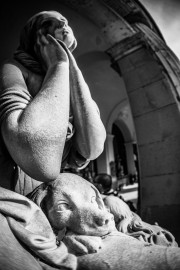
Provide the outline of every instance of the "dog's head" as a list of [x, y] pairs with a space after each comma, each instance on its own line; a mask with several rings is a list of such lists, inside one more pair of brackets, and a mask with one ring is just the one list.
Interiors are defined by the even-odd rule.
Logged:
[[93, 184], [89, 183], [88, 181], [77, 175], [69, 173], [62, 173], [56, 180], [51, 182], [42, 184], [31, 193], [28, 197], [32, 200], [39, 206], [40, 206], [45, 213], [51, 224], [53, 228], [57, 230], [61, 230], [66, 229], [78, 234], [92, 235], [101, 236], [106, 234], [110, 232], [115, 229], [114, 218], [112, 214], [108, 212], [104, 204], [100, 194]]

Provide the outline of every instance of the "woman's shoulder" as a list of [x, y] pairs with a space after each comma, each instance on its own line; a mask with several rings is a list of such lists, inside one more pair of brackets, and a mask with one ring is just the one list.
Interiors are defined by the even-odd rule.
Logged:
[[7, 71], [9, 72], [17, 70], [18, 72], [18, 70], [22, 72], [23, 73], [27, 73], [27, 69], [21, 64], [19, 62], [12, 58], [8, 58], [10, 59], [5, 59], [2, 63], [0, 67], [2, 73], [3, 72], [7, 72]]
[[28, 70], [15, 60], [12, 58], [11, 58], [9, 59], [4, 60], [0, 67], [0, 75], [1, 85], [7, 82], [15, 79], [15, 80], [19, 78], [24, 78], [25, 81], [28, 77]]

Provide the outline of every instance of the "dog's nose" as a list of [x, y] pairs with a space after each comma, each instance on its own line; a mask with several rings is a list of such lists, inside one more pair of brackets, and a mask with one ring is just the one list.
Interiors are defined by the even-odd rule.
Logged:
[[109, 222], [114, 220], [114, 218], [111, 214], [110, 216], [106, 217], [108, 216], [105, 217], [101, 216], [96, 217], [95, 220], [96, 224], [99, 226], [104, 226], [109, 224]]

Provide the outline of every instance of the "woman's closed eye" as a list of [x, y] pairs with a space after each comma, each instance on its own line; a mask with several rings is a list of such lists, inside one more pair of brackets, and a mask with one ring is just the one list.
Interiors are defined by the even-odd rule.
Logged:
[[44, 21], [41, 25], [41, 28], [46, 28], [47, 29], [53, 25], [53, 24], [52, 20], [48, 20]]
[[67, 27], [69, 25], [64, 21], [59, 21], [58, 25], [58, 29], [59, 28]]

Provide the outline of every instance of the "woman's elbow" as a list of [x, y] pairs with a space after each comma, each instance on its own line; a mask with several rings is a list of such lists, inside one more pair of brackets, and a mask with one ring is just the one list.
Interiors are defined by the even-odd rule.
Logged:
[[34, 160], [33, 162], [20, 161], [16, 163], [21, 167], [21, 168], [24, 172], [34, 179], [38, 181], [45, 182], [47, 182], [55, 180], [58, 176], [60, 172], [60, 165], [54, 164], [48, 164], [48, 162], [42, 163], [38, 160]]
[[104, 127], [103, 129], [102, 127], [101, 132], [100, 132], [96, 135], [92, 141], [91, 145], [92, 147], [90, 153], [89, 159], [93, 160], [94, 159], [95, 159], [103, 152], [104, 148], [104, 146], [106, 138], [106, 131]]
[[92, 160], [93, 160], [99, 157], [102, 153], [104, 149], [104, 144], [102, 147], [98, 146], [89, 154], [89, 158], [87, 159]]
[[96, 137], [93, 141], [92, 139], [91, 147], [89, 147], [88, 155], [87, 159], [93, 160], [97, 158], [101, 155], [104, 150], [104, 146], [106, 137], [106, 135], [104, 132], [103, 136], [100, 136]]
[[22, 148], [22, 144], [19, 148], [18, 155], [12, 154], [13, 157], [14, 155], [14, 159], [17, 164], [22, 170], [35, 180], [43, 182], [48, 182], [56, 179], [58, 176], [60, 172], [61, 166], [61, 157], [60, 153], [56, 149], [52, 149], [53, 147], [50, 149], [46, 148], [41, 145], [36, 145], [35, 149], [33, 149], [27, 145]]

